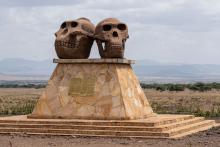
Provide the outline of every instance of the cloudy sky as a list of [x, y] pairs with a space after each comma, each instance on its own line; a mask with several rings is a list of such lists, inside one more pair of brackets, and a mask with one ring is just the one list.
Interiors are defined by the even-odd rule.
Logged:
[[[55, 39], [54, 34], [59, 28], [60, 24], [67, 19], [75, 19], [81, 17], [87, 17], [95, 24], [107, 17], [115, 17], [128, 24], [130, 37], [127, 42], [126, 47], [126, 52], [125, 57], [133, 59], [148, 59], [166, 63], [207, 64], [220, 64], [220, 0], [115, 0], [117, 1], [109, 0], [44, 0], [0, 0], [0, 59], [7, 58], [22, 58], [36, 60], [52, 59], [56, 56], [53, 44]], [[91, 57], [99, 57], [95, 42], [92, 49]]]

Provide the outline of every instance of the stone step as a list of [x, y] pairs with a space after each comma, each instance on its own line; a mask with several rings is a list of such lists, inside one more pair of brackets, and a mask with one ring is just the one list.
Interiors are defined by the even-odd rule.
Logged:
[[[182, 133], [175, 135], [168, 137], [171, 138], [177, 139], [188, 135], [193, 134], [198, 132], [207, 130], [213, 127], [213, 125], [209, 125], [207, 126], [202, 127], [195, 129], [194, 129], [190, 131], [184, 132], [186, 133]], [[216, 127], [215, 125], [214, 127]]]
[[75, 134], [82, 135], [89, 135], [91, 136], [96, 135], [100, 135], [117, 136], [128, 136], [126, 137], [133, 136], [156, 136], [169, 137], [169, 134], [167, 133], [152, 132], [146, 131], [127, 131], [109, 130], [87, 130], [69, 129], [55, 129], [37, 128], [0, 128], [1, 132], [7, 133], [5, 132], [12, 133], [42, 133], [46, 134], [51, 133], [62, 134], [77, 135]]
[[0, 128], [6, 127], [9, 128], [38, 128], [63, 129], [70, 129], [89, 130], [109, 130], [128, 131], [147, 131], [160, 132], [172, 129], [177, 127], [184, 126], [190, 124], [196, 123], [201, 121], [205, 119], [202, 117], [196, 117], [194, 118], [185, 120], [174, 123], [163, 125], [155, 127], [136, 126], [107, 126], [89, 125], [81, 125], [63, 124], [32, 124], [12, 123], [0, 123]]
[[86, 136], [119, 137], [126, 137], [149, 138], [175, 138], [179, 136], [182, 136], [197, 132], [200, 130], [207, 128], [207, 129], [212, 127], [216, 125], [215, 121], [204, 120], [204, 117], [195, 117], [191, 115], [158, 115], [155, 117], [151, 117], [147, 119], [137, 120], [91, 120], [69, 119], [30, 119], [25, 116], [20, 116], [0, 117], [0, 133], [22, 133], [33, 134], [56, 135]]
[[187, 132], [194, 131], [196, 132], [197, 128], [199, 130], [201, 128], [205, 127], [209, 128], [210, 127], [214, 127], [215, 123], [215, 121], [213, 120], [206, 120], [196, 123], [184, 126], [183, 126], [176, 128], [166, 131], [166, 133], [168, 133], [170, 137], [173, 136], [180, 134], [183, 134]]
[[193, 118], [181, 121], [176, 122], [174, 123], [162, 125], [159, 126], [160, 129], [161, 127], [161, 131], [167, 131], [175, 128], [189, 125], [204, 121], [205, 118], [203, 117], [195, 117]]
[[[88, 125], [107, 126], [139, 126], [152, 127], [169, 124], [173, 123], [177, 123], [182, 121], [187, 120], [194, 118], [194, 116], [192, 115], [178, 115], [178, 117], [172, 117], [162, 118], [155, 121], [153, 120], [156, 118], [151, 118], [139, 120], [88, 120], [72, 119], [74, 120], [68, 119], [27, 119], [25, 118], [20, 120], [15, 118], [16, 119], [0, 119], [0, 124], [4, 123], [29, 124], [57, 124], [80, 125]], [[159, 117], [163, 115], [158, 115], [158, 117]]]
[[6, 132], [11, 133], [19, 133], [17, 132], [26, 133], [30, 133], [34, 134], [35, 133], [54, 134], [61, 134], [78, 135], [95, 136], [99, 135], [110, 136], [121, 136], [125, 137], [138, 136], [142, 137], [144, 136], [161, 137], [163, 138], [175, 136], [175, 135], [187, 133], [187, 132], [195, 130], [194, 132], [196, 132], [197, 129], [205, 127], [211, 127], [214, 125], [214, 121], [212, 120], [206, 120], [192, 124], [188, 124], [188, 125], [175, 128], [168, 131], [163, 132], [143, 131], [137, 130], [139, 131], [129, 131], [109, 130], [82, 130], [81, 128], [79, 129], [63, 129], [43, 128], [14, 128], [0, 127], [1, 132], [6, 133]]

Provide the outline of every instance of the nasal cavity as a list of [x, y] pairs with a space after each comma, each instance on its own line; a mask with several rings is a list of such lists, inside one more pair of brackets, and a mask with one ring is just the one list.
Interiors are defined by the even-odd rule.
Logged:
[[113, 37], [118, 37], [118, 34], [115, 30], [113, 33]]
[[68, 31], [68, 29], [64, 29], [62, 33], [62, 35], [65, 35]]

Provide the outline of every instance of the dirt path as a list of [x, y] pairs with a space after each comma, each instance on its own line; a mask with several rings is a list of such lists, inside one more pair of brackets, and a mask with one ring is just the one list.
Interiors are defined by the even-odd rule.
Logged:
[[89, 147], [137, 147], [174, 147], [172, 146], [179, 147], [220, 147], [220, 127], [216, 128], [214, 128], [210, 130], [198, 133], [194, 135], [188, 136], [181, 139], [176, 140], [164, 139], [128, 139], [106, 138], [86, 138], [71, 136], [40, 136], [20, 134], [21, 135], [0, 135], [0, 146], [3, 147]]

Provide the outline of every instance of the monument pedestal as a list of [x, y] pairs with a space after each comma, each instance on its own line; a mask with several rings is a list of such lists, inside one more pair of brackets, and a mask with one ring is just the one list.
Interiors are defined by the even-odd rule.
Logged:
[[55, 59], [54, 62], [58, 64], [49, 81], [47, 87], [38, 101], [33, 112], [28, 118], [60, 118], [91, 119], [116, 120], [120, 120], [141, 119], [153, 116], [155, 115], [141, 87], [137, 78], [132, 70], [131, 65], [133, 61], [125, 59]]
[[25, 115], [4, 117], [0, 117], [0, 133], [16, 133], [56, 135], [92, 136], [105, 137], [154, 138], [177, 138], [211, 128], [220, 125], [213, 120], [206, 120], [202, 117], [195, 117], [192, 115], [184, 115], [154, 114], [148, 102], [130, 65], [133, 61], [124, 59], [82, 59], [78, 60], [64, 59], [58, 59], [53, 61], [58, 64], [48, 83], [47, 87], [38, 101], [31, 115]]

